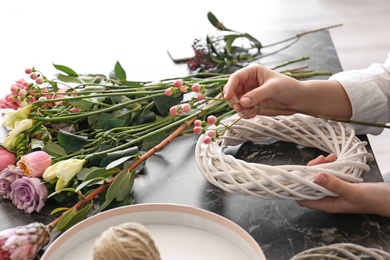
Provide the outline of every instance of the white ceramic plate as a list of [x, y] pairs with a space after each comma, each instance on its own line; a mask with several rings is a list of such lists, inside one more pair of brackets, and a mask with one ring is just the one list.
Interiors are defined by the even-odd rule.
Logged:
[[204, 210], [188, 206], [169, 204], [137, 204], [129, 206], [113, 209], [90, 217], [74, 226], [59, 236], [46, 250], [41, 259], [46, 260], [68, 260], [81, 259], [85, 260], [92, 259], [92, 251], [95, 241], [103, 231], [113, 226], [128, 222], [135, 222], [143, 224], [149, 231], [159, 250], [162, 260], [193, 259], [256, 260], [266, 259], [263, 252], [255, 240], [243, 229], [233, 222], [217, 214]]

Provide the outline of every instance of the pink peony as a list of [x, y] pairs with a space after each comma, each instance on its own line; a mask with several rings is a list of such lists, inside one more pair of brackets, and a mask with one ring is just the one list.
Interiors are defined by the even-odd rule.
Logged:
[[7, 169], [2, 170], [0, 174], [0, 195], [4, 198], [9, 199], [10, 197], [11, 189], [11, 185], [15, 180], [23, 177], [24, 173], [22, 170], [17, 167], [13, 165], [9, 165]]
[[51, 159], [49, 155], [45, 152], [43, 151], [37, 151], [26, 154], [28, 155], [23, 155], [17, 163], [17, 165], [20, 169], [24, 170], [24, 174], [29, 177], [41, 177], [44, 172], [51, 164]]
[[28, 213], [35, 211], [39, 212], [45, 204], [44, 202], [47, 200], [48, 192], [45, 183], [43, 183], [37, 178], [22, 177], [22, 178], [15, 180], [11, 185], [11, 189], [10, 198], [13, 204], [19, 209], [21, 209]]
[[16, 158], [15, 154], [10, 152], [3, 148], [0, 148], [0, 159], [1, 157], [0, 164], [0, 171], [1, 171], [7, 168], [9, 164], [10, 165], [14, 165], [16, 162]]
[[50, 230], [44, 225], [40, 223], [35, 222], [25, 226], [21, 226], [1, 231], [0, 234], [0, 259], [8, 260], [9, 259], [15, 260], [36, 259], [39, 251], [50, 242]]

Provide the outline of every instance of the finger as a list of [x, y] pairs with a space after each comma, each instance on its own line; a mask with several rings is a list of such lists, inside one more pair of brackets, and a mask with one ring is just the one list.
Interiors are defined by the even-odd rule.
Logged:
[[314, 159], [313, 159], [307, 163], [307, 166], [311, 166], [320, 164], [333, 162], [336, 161], [337, 158], [335, 154], [330, 154], [325, 157], [326, 156], [321, 155]]
[[315, 177], [313, 182], [337, 194], [342, 196], [351, 194], [351, 184], [343, 180], [332, 175], [327, 174], [323, 173], [318, 173]]
[[318, 156], [317, 158], [313, 159], [307, 163], [307, 166], [311, 166], [320, 164], [325, 163], [325, 157], [322, 155]]
[[331, 153], [332, 154], [330, 154], [326, 157], [325, 158], [325, 163], [333, 162], [336, 161], [337, 158], [336, 155]]

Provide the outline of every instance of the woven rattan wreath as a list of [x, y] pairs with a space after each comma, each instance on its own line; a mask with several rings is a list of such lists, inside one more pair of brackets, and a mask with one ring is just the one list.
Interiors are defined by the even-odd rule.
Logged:
[[[297, 114], [290, 116], [282, 116], [274, 117], [260, 116], [250, 119], [241, 119], [236, 115], [223, 120], [218, 126], [209, 127], [221, 132], [229, 126], [225, 132], [217, 137], [215, 141], [208, 144], [203, 143], [204, 134], [199, 139], [196, 146], [195, 156], [198, 167], [208, 181], [218, 187], [228, 192], [251, 195], [267, 199], [290, 199], [294, 200], [307, 199], [315, 200], [328, 196], [335, 196], [335, 194], [313, 182], [315, 174], [319, 172], [323, 172], [334, 175], [350, 182], [362, 182], [361, 174], [365, 171], [369, 171], [368, 160], [372, 159], [372, 155], [364, 148], [367, 143], [359, 140], [352, 129], [345, 128], [342, 123], [308, 116], [301, 114]], [[291, 142], [308, 147], [314, 147], [328, 153], [334, 153], [338, 159], [334, 162], [312, 166], [300, 165], [284, 165], [274, 166], [245, 162], [223, 152], [229, 146], [236, 146], [247, 141], [258, 142], [269, 142], [278, 140]]]
[[390, 260], [390, 253], [374, 248], [367, 248], [356, 244], [350, 243], [339, 243], [335, 244], [329, 245], [306, 250], [298, 254], [291, 258], [291, 260], [310, 260], [319, 259], [323, 260], [332, 259], [351, 259], [356, 260], [367, 259], [386, 260]]

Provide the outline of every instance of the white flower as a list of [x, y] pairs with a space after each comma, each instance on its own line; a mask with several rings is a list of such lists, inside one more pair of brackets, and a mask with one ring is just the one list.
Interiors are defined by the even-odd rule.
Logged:
[[15, 110], [4, 109], [0, 112], [4, 113], [3, 121], [3, 125], [9, 130], [11, 130], [16, 127], [19, 123], [25, 119], [27, 119], [32, 107], [32, 105], [28, 105], [15, 111]]
[[83, 165], [85, 162], [85, 160], [75, 159], [70, 159], [62, 161], [56, 163], [52, 165], [47, 168], [46, 169], [42, 176], [45, 181], [50, 182], [56, 180], [56, 184], [55, 191], [58, 191], [66, 187], [71, 179], [81, 170]]
[[9, 150], [13, 150], [13, 148], [18, 144], [14, 142], [18, 139], [15, 138], [22, 132], [29, 129], [33, 126], [33, 121], [30, 119], [24, 119], [18, 123], [17, 126], [10, 131], [7, 136], [2, 143], [2, 145], [5, 149]]

